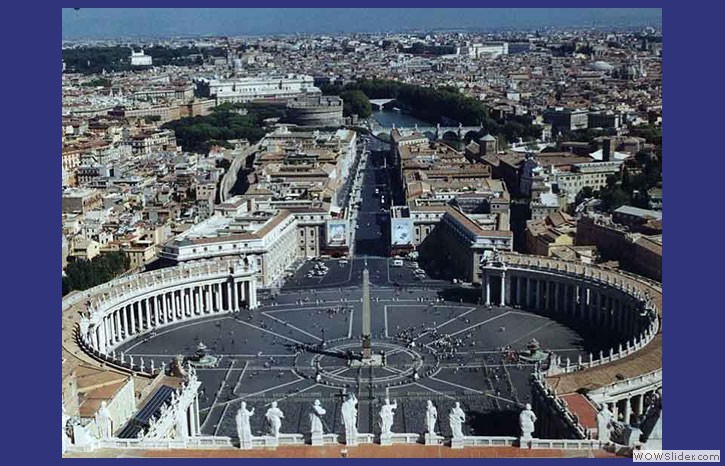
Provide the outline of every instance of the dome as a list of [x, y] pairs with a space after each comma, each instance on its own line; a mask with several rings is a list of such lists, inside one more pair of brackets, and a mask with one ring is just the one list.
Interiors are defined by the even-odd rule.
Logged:
[[603, 61], [598, 61], [591, 64], [592, 68], [599, 71], [610, 71], [614, 69], [612, 65], [607, 62]]

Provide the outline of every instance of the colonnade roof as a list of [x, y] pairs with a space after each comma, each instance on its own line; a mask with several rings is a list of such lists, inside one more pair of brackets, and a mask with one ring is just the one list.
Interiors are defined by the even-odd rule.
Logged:
[[[628, 356], [603, 365], [574, 372], [555, 375], [547, 377], [547, 383], [559, 394], [565, 394], [574, 393], [581, 389], [594, 390], [627, 379], [633, 378], [662, 369], [662, 338], [661, 326], [656, 336], [643, 348]], [[662, 316], [662, 291], [661, 284], [639, 276], [612, 269], [608, 269], [600, 266], [560, 260], [547, 257], [527, 255], [511, 252], [501, 251], [501, 257], [508, 266], [554, 268], [566, 273], [599, 277], [600, 273], [603, 279], [608, 277], [622, 286], [634, 287], [647, 292], [660, 317]]]
[[646, 346], [631, 355], [600, 366], [575, 372], [547, 377], [548, 384], [559, 394], [573, 393], [580, 389], [585, 388], [591, 391], [623, 380], [632, 378], [662, 369], [662, 337], [661, 332]]

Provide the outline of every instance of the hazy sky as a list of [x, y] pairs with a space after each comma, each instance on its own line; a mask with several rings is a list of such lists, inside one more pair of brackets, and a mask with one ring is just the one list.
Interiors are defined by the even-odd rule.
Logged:
[[588, 26], [606, 27], [661, 26], [662, 17], [661, 9], [87, 9], [62, 9], [63, 39], [104, 38], [161, 37], [183, 35], [256, 35], [290, 33], [388, 32], [393, 31], [474, 28], [485, 31], [503, 28], [528, 28]]

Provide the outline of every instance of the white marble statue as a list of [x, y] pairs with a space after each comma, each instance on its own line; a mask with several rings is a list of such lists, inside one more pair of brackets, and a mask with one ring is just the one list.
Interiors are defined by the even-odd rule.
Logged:
[[427, 433], [431, 435], [436, 435], [435, 429], [435, 425], [438, 417], [437, 408], [433, 405], [432, 401], [428, 400], [427, 402], [426, 417], [426, 423]]
[[519, 416], [519, 421], [520, 427], [522, 434], [522, 439], [526, 440], [530, 440], [535, 429], [534, 424], [536, 422], [537, 418], [531, 409], [531, 405], [527, 403], [524, 410], [523, 409]]
[[596, 422], [597, 420], [598, 440], [604, 444], [609, 443], [613, 417], [613, 413], [609, 410], [608, 406], [605, 402], [597, 415]]
[[246, 407], [246, 402], [242, 401], [241, 406], [235, 418], [238, 436], [240, 441], [240, 448], [251, 448], [252, 438], [252, 434], [250, 424], [250, 418], [254, 413], [255, 407], [248, 411]]
[[358, 401], [354, 394], [349, 394], [343, 403], [341, 408], [342, 420], [345, 427], [346, 437], [349, 440], [353, 440], [357, 438], [358, 431], [357, 428], [357, 420], [358, 412], [357, 407]]
[[66, 453], [67, 449], [71, 442], [67, 432], [67, 423], [70, 418], [67, 413], [65, 408], [65, 404], [62, 402], [62, 453]]
[[462, 427], [465, 420], [465, 414], [461, 407], [459, 402], [456, 402], [454, 407], [451, 410], [449, 414], [449, 421], [453, 439], [459, 439], [463, 437]]
[[188, 435], [188, 422], [186, 410], [180, 408], [178, 400], [174, 407], [175, 410], [176, 426], [177, 433], [179, 438], [185, 439]]
[[392, 434], [392, 428], [394, 420], [394, 412], [397, 408], [397, 402], [390, 403], [390, 400], [386, 398], [384, 403], [380, 411], [379, 415], [381, 419], [381, 435], [388, 436]]
[[273, 401], [270, 408], [266, 412], [265, 416], [270, 425], [271, 435], [276, 438], [279, 437], [279, 432], [281, 427], [282, 419], [284, 419], [284, 415], [282, 411], [278, 407], [277, 401]]
[[74, 444], [81, 447], [92, 445], [97, 442], [97, 438], [91, 433], [89, 428], [78, 423], [73, 426], [73, 436]]
[[95, 420], [99, 439], [107, 439], [111, 438], [112, 434], [111, 419], [111, 415], [105, 400], [101, 402], [101, 404], [95, 416]]
[[321, 404], [319, 400], [315, 400], [310, 413], [311, 434], [316, 435], [320, 435], [324, 434], [324, 430], [323, 426], [322, 417], [326, 414], [326, 410], [322, 408]]

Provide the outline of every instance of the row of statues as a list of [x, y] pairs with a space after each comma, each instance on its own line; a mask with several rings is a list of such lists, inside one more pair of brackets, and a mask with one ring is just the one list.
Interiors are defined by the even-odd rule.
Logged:
[[[341, 408], [341, 415], [347, 439], [356, 439], [359, 432], [357, 426], [358, 416], [358, 401], [354, 394], [347, 394]], [[244, 400], [236, 416], [237, 432], [242, 443], [251, 442], [252, 435], [250, 424], [250, 419], [254, 414], [254, 408], [248, 409]], [[379, 423], [382, 437], [393, 435], [392, 429], [395, 415], [398, 405], [396, 401], [392, 402], [386, 398], [379, 412]], [[310, 425], [310, 433], [314, 436], [324, 435], [326, 428], [323, 417], [327, 412], [322, 406], [320, 400], [315, 400], [309, 413]], [[453, 438], [464, 438], [463, 427], [466, 416], [458, 401], [449, 413], [448, 419]], [[278, 439], [284, 414], [275, 400], [265, 414], [270, 428], [269, 434]], [[534, 431], [534, 424], [537, 419], [531, 409], [531, 405], [527, 404], [524, 410], [520, 413], [519, 422], [523, 438], [530, 438]], [[438, 411], [432, 401], [428, 400], [425, 417], [425, 423], [428, 434], [437, 435], [435, 427], [438, 421]]]

